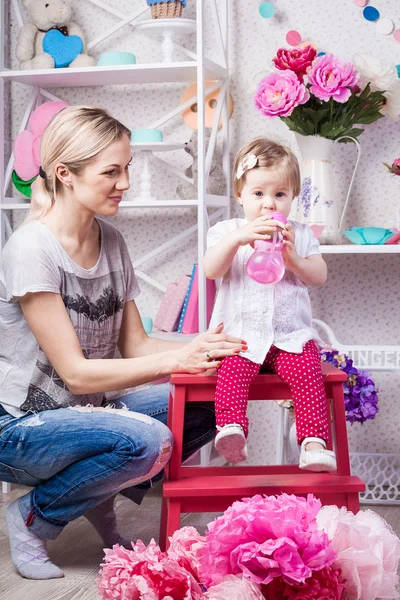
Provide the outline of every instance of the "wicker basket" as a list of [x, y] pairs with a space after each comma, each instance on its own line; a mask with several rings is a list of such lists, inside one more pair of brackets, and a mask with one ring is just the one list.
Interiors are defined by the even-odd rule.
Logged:
[[152, 18], [155, 19], [173, 18], [182, 16], [182, 3], [178, 0], [172, 1], [164, 2], [152, 5], [151, 8]]

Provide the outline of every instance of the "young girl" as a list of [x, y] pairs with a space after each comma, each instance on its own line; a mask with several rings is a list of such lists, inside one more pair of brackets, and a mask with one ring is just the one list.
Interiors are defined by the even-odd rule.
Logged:
[[301, 444], [300, 468], [316, 471], [330, 471], [336, 469], [335, 453], [326, 449], [328, 438], [328, 411], [321, 370], [321, 360], [316, 342], [318, 337], [312, 326], [311, 307], [306, 285], [320, 286], [326, 282], [327, 267], [319, 252], [319, 244], [308, 225], [290, 221], [282, 232], [284, 240], [283, 257], [286, 269], [283, 279], [275, 285], [263, 285], [252, 280], [246, 272], [246, 264], [252, 253], [254, 241], [270, 239], [279, 224], [269, 216], [277, 211], [288, 217], [293, 199], [300, 193], [300, 177], [297, 159], [289, 149], [268, 139], [256, 139], [243, 147], [236, 156], [234, 167], [234, 193], [244, 212], [244, 219], [237, 218], [218, 223], [209, 229], [204, 266], [206, 277], [213, 279], [222, 278], [210, 326], [222, 322], [226, 333], [242, 338], [242, 354], [224, 358], [219, 369], [215, 400], [217, 426], [216, 447], [229, 463], [241, 462], [247, 458], [248, 419], [246, 414], [250, 384], [261, 370], [277, 373], [291, 388], [296, 414], [297, 443]]
[[[164, 341], [146, 336], [135, 302], [139, 289], [125, 241], [119, 232], [106, 218], [117, 214], [124, 192], [129, 190], [130, 130], [102, 109], [90, 107], [70, 106], [56, 115], [45, 130], [40, 147], [41, 164], [40, 175], [34, 183], [31, 208], [26, 223], [10, 237], [0, 255], [0, 479], [34, 488], [7, 507], [6, 516], [13, 562], [20, 573], [26, 578], [45, 579], [63, 577], [63, 571], [51, 562], [47, 554], [46, 541], [57, 537], [67, 524], [83, 515], [93, 524], [108, 548], [117, 543], [132, 547], [117, 531], [113, 503], [118, 491], [140, 505], [148, 486], [148, 479], [157, 479], [168, 460], [172, 447], [172, 435], [166, 426], [169, 384], [150, 386], [113, 399], [113, 408], [107, 401], [105, 392], [138, 386], [177, 372], [201, 372], [219, 366], [219, 360], [241, 348], [240, 340], [221, 333], [222, 326], [202, 334], [187, 344]], [[186, 414], [183, 453], [185, 459], [215, 436], [214, 408], [205, 403]], [[113, 358], [118, 346], [122, 358]]]

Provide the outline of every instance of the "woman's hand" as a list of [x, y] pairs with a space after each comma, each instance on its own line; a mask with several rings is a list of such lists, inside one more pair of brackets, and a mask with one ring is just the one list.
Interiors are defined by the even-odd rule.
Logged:
[[241, 339], [227, 335], [222, 333], [223, 329], [223, 322], [213, 330], [200, 334], [190, 342], [178, 350], [173, 353], [176, 360], [176, 367], [171, 371], [174, 373], [202, 373], [206, 371], [217, 369], [221, 364], [221, 359], [227, 356], [238, 356], [241, 351], [247, 350], [247, 343]]
[[266, 240], [271, 239], [274, 232], [281, 229], [278, 221], [272, 219], [268, 216], [261, 216], [234, 231], [234, 234], [240, 246], [243, 246], [247, 244], [253, 245], [255, 240]]
[[297, 252], [295, 245], [295, 234], [291, 226], [287, 223], [286, 229], [281, 231], [283, 238], [283, 247], [282, 256], [286, 267], [291, 270], [295, 269], [298, 264], [300, 258]]

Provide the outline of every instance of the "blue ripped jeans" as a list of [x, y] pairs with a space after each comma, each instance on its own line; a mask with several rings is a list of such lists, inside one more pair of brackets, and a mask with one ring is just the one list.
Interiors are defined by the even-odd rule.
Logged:
[[[62, 408], [17, 418], [11, 416], [0, 407], [0, 480], [35, 487], [32, 491], [19, 499], [19, 506], [24, 519], [34, 533], [43, 539], [55, 539], [67, 523], [83, 515], [91, 509], [119, 492], [139, 504], [153, 481], [161, 478], [163, 469], [169, 459], [172, 448], [172, 434], [166, 426], [168, 409], [169, 383], [149, 387], [124, 396], [112, 403], [118, 410], [124, 406], [128, 409], [130, 417], [125, 416], [127, 411], [109, 412], [98, 410], [83, 412], [78, 408]], [[184, 460], [213, 438], [215, 431], [215, 420], [213, 403], [196, 404], [188, 405], [186, 410], [183, 455]]]

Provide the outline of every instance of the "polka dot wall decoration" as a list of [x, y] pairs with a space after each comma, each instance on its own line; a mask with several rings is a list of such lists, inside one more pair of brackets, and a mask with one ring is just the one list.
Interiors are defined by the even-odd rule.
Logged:
[[286, 40], [289, 45], [293, 46], [297, 46], [301, 43], [302, 39], [301, 35], [298, 31], [294, 30], [290, 30], [286, 35]]
[[270, 18], [274, 15], [275, 11], [273, 4], [270, 2], [265, 2], [261, 2], [261, 3], [259, 7], [259, 12], [262, 17], [266, 19]]
[[354, 4], [362, 9], [362, 16], [368, 21], [375, 24], [376, 30], [379, 34], [387, 36], [392, 35], [394, 41], [400, 44], [400, 29], [396, 29], [393, 20], [388, 17], [384, 16], [381, 17], [380, 11], [372, 5], [369, 5], [369, 0], [353, 0]]

